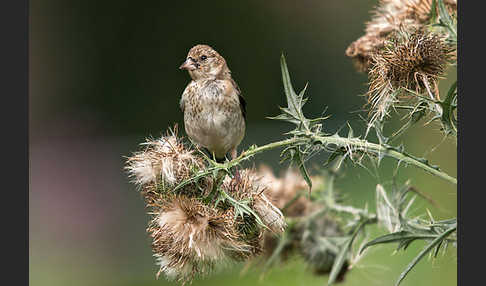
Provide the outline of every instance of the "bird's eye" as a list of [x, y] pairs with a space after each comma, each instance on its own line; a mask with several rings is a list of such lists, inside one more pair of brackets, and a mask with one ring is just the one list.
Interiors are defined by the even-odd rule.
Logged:
[[203, 55], [199, 58], [204, 61], [205, 60], [207, 59], [207, 56]]

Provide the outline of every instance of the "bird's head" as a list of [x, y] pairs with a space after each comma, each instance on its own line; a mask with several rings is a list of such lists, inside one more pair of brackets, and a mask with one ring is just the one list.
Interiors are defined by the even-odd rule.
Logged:
[[179, 68], [187, 70], [193, 80], [204, 79], [220, 79], [225, 78], [230, 76], [230, 71], [227, 66], [225, 59], [217, 52], [209, 46], [200, 44], [193, 47], [190, 50], [185, 61]]

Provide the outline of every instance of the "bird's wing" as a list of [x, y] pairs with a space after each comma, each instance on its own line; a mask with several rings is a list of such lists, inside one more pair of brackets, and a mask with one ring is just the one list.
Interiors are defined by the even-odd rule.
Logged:
[[246, 121], [246, 106], [247, 104], [244, 98], [241, 94], [241, 91], [239, 87], [235, 81], [231, 78], [231, 82], [233, 86], [237, 92], [238, 98], [239, 98], [240, 108], [242, 112], [244, 118]]

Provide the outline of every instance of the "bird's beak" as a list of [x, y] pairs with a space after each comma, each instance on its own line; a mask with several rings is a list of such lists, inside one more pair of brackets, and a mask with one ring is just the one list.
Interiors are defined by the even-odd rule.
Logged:
[[195, 70], [197, 68], [197, 64], [192, 61], [191, 59], [187, 59], [179, 68], [180, 69], [184, 69], [190, 71]]

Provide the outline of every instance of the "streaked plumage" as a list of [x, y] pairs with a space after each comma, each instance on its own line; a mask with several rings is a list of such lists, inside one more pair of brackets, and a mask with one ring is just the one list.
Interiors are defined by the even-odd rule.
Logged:
[[184, 124], [186, 133], [192, 141], [208, 150], [210, 154], [214, 154], [218, 161], [223, 161], [227, 153], [231, 152], [232, 157], [236, 157], [236, 149], [244, 137], [245, 132], [246, 104], [236, 83], [231, 77], [231, 73], [224, 58], [207, 45], [195, 45], [189, 52], [186, 60], [179, 68], [188, 70], [192, 80], [187, 86], [182, 95], [180, 106], [184, 114]]

